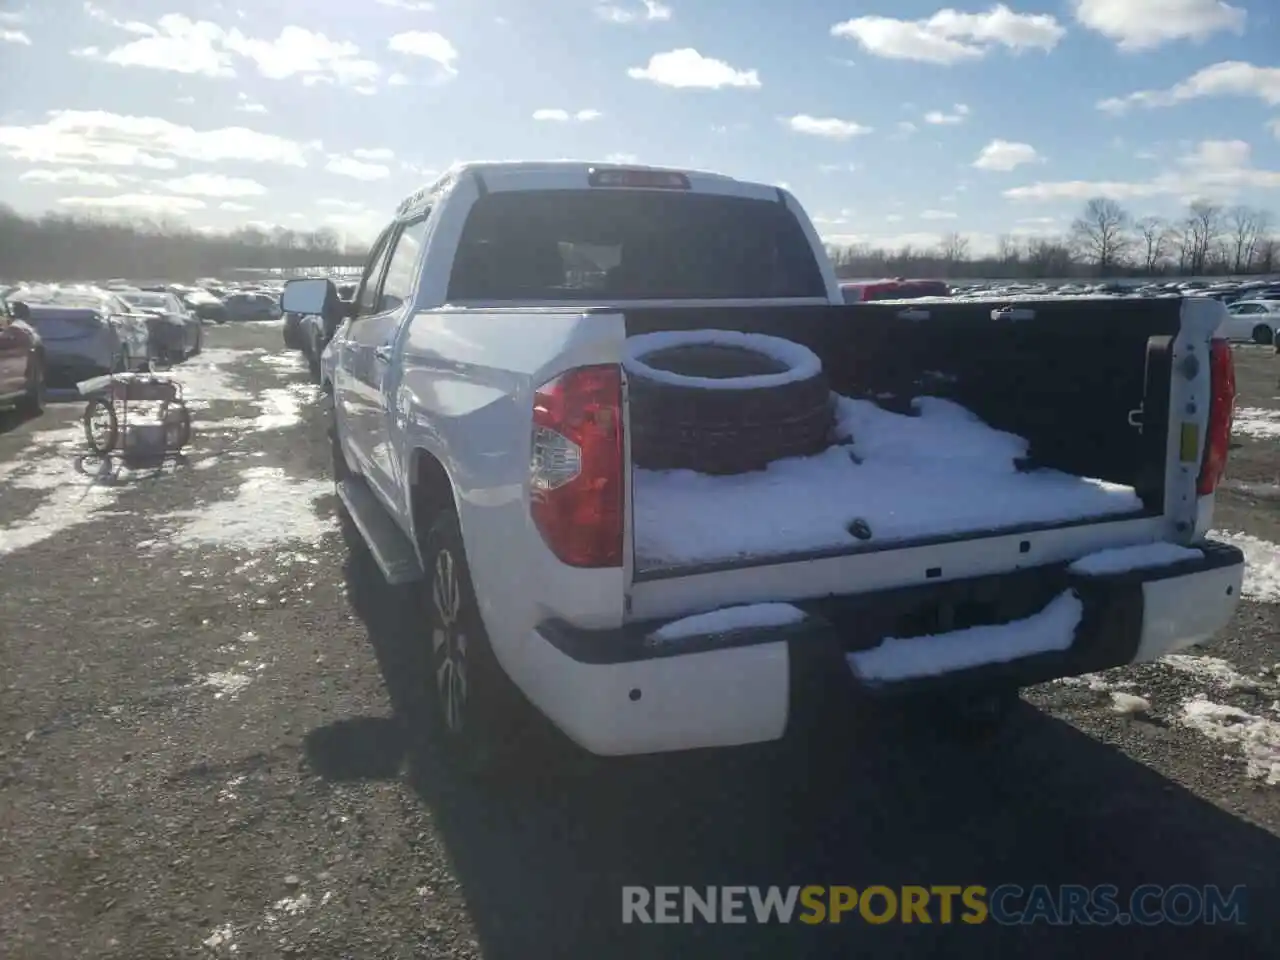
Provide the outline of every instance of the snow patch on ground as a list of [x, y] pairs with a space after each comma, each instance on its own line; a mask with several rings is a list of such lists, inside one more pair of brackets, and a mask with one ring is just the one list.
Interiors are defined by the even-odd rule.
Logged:
[[333, 492], [331, 481], [291, 479], [282, 469], [270, 467], [252, 467], [243, 471], [241, 485], [232, 499], [215, 502], [201, 509], [188, 510], [162, 515], [161, 520], [182, 521], [183, 526], [169, 535], [169, 541], [183, 548], [209, 545], [252, 550], [268, 548], [292, 541], [314, 543], [337, 526], [333, 518], [318, 516], [314, 508], [315, 501]]
[[239, 693], [249, 686], [253, 678], [247, 675], [228, 671], [221, 671], [211, 673], [201, 678], [200, 683], [215, 690], [214, 699], [235, 699]]
[[1082, 557], [1071, 564], [1069, 568], [1072, 572], [1088, 575], [1106, 575], [1153, 567], [1165, 566], [1186, 560], [1203, 558], [1203, 551], [1167, 542], [1159, 542], [1104, 550]]
[[316, 389], [311, 384], [296, 384], [281, 388], [272, 388], [264, 391], [259, 399], [254, 401], [261, 411], [253, 422], [253, 430], [260, 431], [285, 428], [300, 423], [304, 404], [314, 400], [316, 395]]
[[1065, 650], [1070, 646], [1083, 612], [1083, 605], [1073, 591], [1067, 591], [1056, 598], [1042, 611], [1028, 618], [1001, 625], [972, 627], [945, 634], [945, 643], [935, 636], [904, 638], [888, 638], [875, 648], [848, 654], [846, 658], [857, 677], [864, 680], [891, 681], [946, 673], [993, 663], [1005, 662], [1040, 653]]
[[1111, 707], [1115, 712], [1130, 715], [1142, 715], [1151, 713], [1151, 701], [1139, 696], [1119, 691], [1111, 691], [1112, 702]]
[[1274, 603], [1280, 602], [1280, 546], [1247, 534], [1216, 530], [1209, 533], [1210, 538], [1233, 544], [1243, 551], [1246, 561], [1242, 590], [1242, 596], [1263, 602]]
[[833, 447], [817, 456], [776, 461], [764, 470], [736, 476], [710, 476], [687, 471], [633, 470], [636, 555], [642, 565], [704, 562], [773, 555], [858, 544], [848, 527], [859, 518], [872, 530], [871, 543], [1127, 513], [1141, 508], [1141, 501], [1130, 488], [1047, 470], [1019, 473], [1013, 461], [1027, 453], [1026, 440], [990, 427], [964, 408], [940, 398], [918, 398], [919, 417], [892, 413], [869, 401], [838, 399], [840, 435], [854, 438], [851, 444]]
[[235, 955], [238, 951], [238, 947], [234, 941], [234, 931], [231, 924], [221, 924], [211, 930], [210, 935], [202, 941], [202, 946], [207, 950], [221, 956]]
[[[91, 459], [83, 461], [84, 473], [77, 469], [77, 455], [85, 452], [83, 430], [77, 426], [33, 433], [31, 444], [16, 458], [0, 465], [0, 498], [5, 489], [39, 491], [47, 494], [27, 517], [0, 527], [0, 555], [8, 554], [44, 541], [80, 524], [92, 521], [99, 512], [115, 503], [122, 486], [101, 483], [96, 479], [97, 462]], [[130, 471], [122, 468], [119, 476], [126, 477]]]
[[245, 351], [223, 348], [207, 348], [181, 365], [170, 370], [167, 375], [181, 383], [184, 391], [184, 399], [192, 409], [197, 409], [212, 401], [253, 401], [254, 395], [235, 385], [225, 368], [231, 364], [243, 361], [247, 355]]
[[1254, 715], [1233, 706], [1217, 704], [1203, 699], [1193, 699], [1183, 704], [1181, 722], [1186, 726], [1216, 741], [1239, 746], [1242, 751], [1249, 777], [1262, 780], [1269, 785], [1280, 784], [1280, 723]]
[[763, 603], [730, 607], [688, 617], [669, 623], [650, 635], [649, 640], [660, 642], [754, 628], [778, 627], [801, 622], [806, 617], [803, 611], [789, 604], [781, 603]]
[[1244, 407], [1235, 409], [1232, 435], [1249, 437], [1255, 439], [1273, 439], [1280, 438], [1280, 410], [1250, 407]]
[[1255, 690], [1261, 686], [1257, 681], [1238, 672], [1232, 664], [1222, 658], [1181, 654], [1170, 654], [1160, 658], [1157, 662], [1181, 672], [1189, 673], [1201, 680], [1226, 689], [1239, 690]]

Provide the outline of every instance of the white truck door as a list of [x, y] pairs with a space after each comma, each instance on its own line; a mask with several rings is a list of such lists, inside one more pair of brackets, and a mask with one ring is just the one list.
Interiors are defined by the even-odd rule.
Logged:
[[361, 464], [362, 474], [386, 505], [398, 504], [396, 459], [391, 440], [387, 388], [396, 336], [408, 310], [412, 309], [420, 256], [427, 227], [428, 211], [417, 218], [399, 225], [378, 257], [386, 266], [373, 265], [373, 275], [366, 277], [357, 296], [357, 309], [344, 344], [344, 380], [342, 401], [347, 418], [348, 441]]

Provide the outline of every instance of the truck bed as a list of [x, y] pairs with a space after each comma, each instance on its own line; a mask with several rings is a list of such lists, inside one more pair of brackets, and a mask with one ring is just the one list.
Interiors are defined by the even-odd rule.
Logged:
[[[668, 330], [717, 329], [762, 333], [802, 343], [818, 355], [838, 401], [839, 431], [853, 442], [812, 458], [782, 461], [754, 474], [713, 478], [682, 471], [632, 471], [633, 571], [637, 580], [903, 549], [982, 538], [1109, 523], [1132, 524], [1163, 516], [1171, 345], [1180, 328], [1180, 300], [1073, 301], [1021, 302], [1013, 315], [993, 320], [992, 311], [1008, 301], [855, 304], [846, 306], [627, 310], [625, 318], [627, 336]], [[859, 518], [866, 522], [858, 537], [846, 527]], [[632, 405], [631, 422], [647, 413]]]

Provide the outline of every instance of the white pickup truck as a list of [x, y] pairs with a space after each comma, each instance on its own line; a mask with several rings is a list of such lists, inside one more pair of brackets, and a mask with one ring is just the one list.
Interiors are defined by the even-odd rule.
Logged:
[[446, 741], [471, 763], [496, 763], [531, 704], [587, 751], [614, 756], [777, 740], [826, 693], [867, 699], [921, 697], [933, 704], [1009, 704], [1019, 687], [1156, 657], [1210, 638], [1227, 623], [1239, 598], [1244, 560], [1238, 548], [1206, 539], [1227, 454], [1235, 392], [1231, 351], [1213, 335], [1225, 312], [1216, 300], [1031, 298], [1000, 302], [925, 300], [847, 305], [811, 220], [788, 191], [711, 174], [566, 162], [461, 164], [402, 203], [373, 248], [353, 303], [344, 305], [328, 280], [294, 280], [283, 291], [283, 310], [339, 319], [321, 374], [331, 400], [334, 471], [345, 513], [391, 584], [421, 584], [418, 634]]

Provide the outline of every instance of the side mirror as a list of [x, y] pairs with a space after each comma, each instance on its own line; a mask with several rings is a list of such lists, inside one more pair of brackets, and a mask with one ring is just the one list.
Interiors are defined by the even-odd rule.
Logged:
[[10, 314], [14, 319], [22, 321], [30, 321], [31, 316], [29, 307], [27, 303], [20, 301], [15, 301], [10, 303]]
[[341, 303], [336, 287], [330, 280], [319, 278], [305, 278], [286, 281], [280, 300], [279, 307], [282, 312], [326, 317], [336, 315]]

